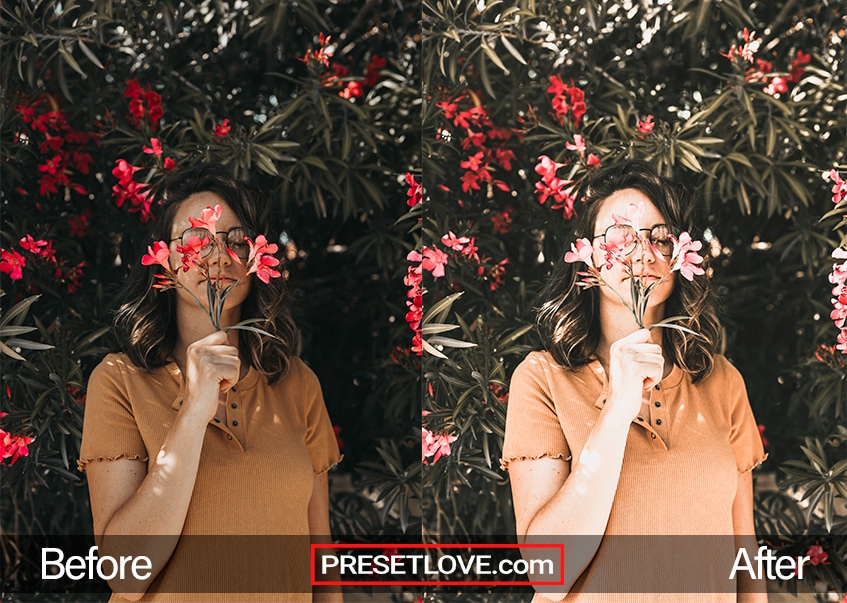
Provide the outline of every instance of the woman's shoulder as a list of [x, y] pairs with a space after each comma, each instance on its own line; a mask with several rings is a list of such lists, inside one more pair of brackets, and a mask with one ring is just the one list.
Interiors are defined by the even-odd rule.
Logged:
[[705, 382], [714, 382], [741, 381], [743, 384], [743, 379], [738, 369], [733, 365], [731, 361], [722, 354], [716, 354], [713, 358], [713, 364], [712, 369], [704, 381]]
[[294, 387], [300, 389], [319, 388], [320, 386], [318, 378], [314, 371], [299, 357], [295, 356], [290, 356], [288, 369], [284, 375], [273, 384], [273, 387], [280, 387], [285, 388]]

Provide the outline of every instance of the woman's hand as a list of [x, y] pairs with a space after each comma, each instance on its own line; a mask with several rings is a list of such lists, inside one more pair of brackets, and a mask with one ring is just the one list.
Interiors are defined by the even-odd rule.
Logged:
[[228, 344], [226, 332], [217, 331], [189, 345], [186, 351], [185, 373], [186, 389], [183, 410], [190, 414], [195, 414], [207, 424], [212, 419], [217, 411], [219, 394], [226, 391], [238, 382], [240, 368], [240, 361], [237, 348]]
[[640, 410], [644, 391], [650, 389], [662, 380], [664, 368], [664, 359], [661, 346], [650, 341], [650, 330], [641, 329], [613, 343], [610, 348], [609, 373], [609, 397], [607, 401], [607, 412], [615, 413], [628, 423], [634, 419]]

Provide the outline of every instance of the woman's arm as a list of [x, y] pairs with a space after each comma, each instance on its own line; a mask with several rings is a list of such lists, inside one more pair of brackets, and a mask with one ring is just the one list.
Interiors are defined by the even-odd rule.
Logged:
[[[314, 484], [313, 491], [308, 508], [308, 514], [310, 537], [311, 543], [332, 545], [332, 538], [330, 530], [329, 510], [328, 478], [326, 472], [314, 476]], [[335, 586], [327, 587], [313, 587], [313, 598], [316, 603], [343, 603], [343, 596], [341, 587]], [[337, 570], [333, 570], [333, 575], [325, 576], [328, 580], [340, 581], [340, 574]], [[332, 546], [322, 551], [326, 553], [331, 552]], [[320, 548], [317, 557], [320, 557]]]
[[536, 587], [547, 597], [557, 600], [563, 598], [594, 557], [606, 528], [617, 488], [630, 423], [640, 410], [644, 391], [661, 381], [664, 364], [660, 346], [649, 342], [650, 331], [640, 330], [614, 343], [610, 349], [609, 376], [609, 397], [578, 458], [573, 460], [570, 467], [564, 460], [546, 458], [511, 462], [510, 471], [519, 542], [549, 542], [554, 535], [565, 544], [567, 560], [565, 567], [565, 582], [564, 586]]
[[[758, 545], [756, 540], [753, 513], [753, 496], [752, 471], [747, 471], [738, 475], [738, 485], [732, 508], [733, 527], [736, 549], [745, 548], [752, 559]], [[767, 603], [768, 599], [765, 580], [753, 580], [748, 572], [742, 571], [737, 574], [738, 593], [737, 598], [738, 603]]]
[[[146, 462], [124, 459], [89, 462], [87, 469], [95, 538], [102, 551], [113, 556], [127, 555], [148, 557], [152, 564], [151, 574], [145, 581], [130, 579], [109, 581], [113, 589], [129, 600], [139, 600], [171, 556], [183, 527], [194, 487], [206, 427], [217, 409], [219, 393], [237, 382], [240, 365], [236, 348], [226, 345], [226, 333], [217, 332], [189, 346], [186, 359], [186, 392], [182, 407], [148, 471]], [[139, 535], [138, 539], [126, 538]]]

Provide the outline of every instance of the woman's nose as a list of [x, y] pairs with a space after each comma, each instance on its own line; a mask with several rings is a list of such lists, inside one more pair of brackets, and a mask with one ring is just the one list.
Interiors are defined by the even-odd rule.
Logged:
[[219, 238], [216, 238], [216, 242], [208, 260], [210, 265], [216, 265], [227, 266], [231, 264], [231, 259], [226, 249], [226, 243]]
[[655, 262], [658, 251], [654, 249], [650, 243], [648, 238], [640, 234], [636, 239], [636, 246], [633, 252], [633, 261], [642, 261]]

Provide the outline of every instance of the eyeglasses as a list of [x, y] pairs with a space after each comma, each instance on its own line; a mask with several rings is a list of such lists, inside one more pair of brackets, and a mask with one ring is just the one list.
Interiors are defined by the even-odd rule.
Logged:
[[[245, 237], [250, 237], [250, 232], [242, 227], [234, 227], [227, 231], [217, 231], [214, 236], [223, 241], [228, 248], [232, 249], [239, 259], [246, 260], [249, 256], [249, 246], [245, 241]], [[204, 228], [191, 228], [184, 231], [181, 236], [171, 239], [171, 242], [178, 240], [183, 247], [188, 247], [190, 239], [194, 237], [202, 239], [207, 238], [210, 242], [200, 249], [200, 255], [204, 258], [210, 255], [215, 246], [211, 232]]]
[[666, 224], [658, 224], [649, 229], [645, 228], [638, 231], [629, 224], [615, 224], [608, 227], [604, 233], [594, 236], [593, 239], [601, 237], [607, 245], [613, 245], [620, 249], [624, 256], [629, 256], [634, 252], [637, 246], [640, 232], [648, 232], [647, 239], [651, 246], [664, 256], [671, 257], [673, 250], [673, 244], [670, 238], [671, 230]]

